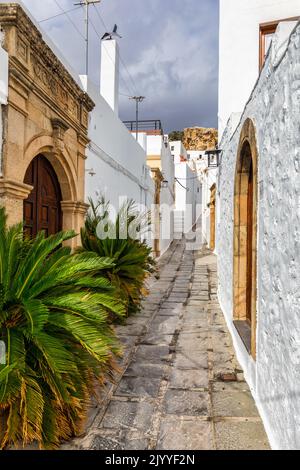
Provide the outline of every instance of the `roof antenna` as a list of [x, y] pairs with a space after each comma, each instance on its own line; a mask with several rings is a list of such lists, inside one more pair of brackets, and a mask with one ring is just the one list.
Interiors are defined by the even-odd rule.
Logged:
[[138, 141], [138, 134], [139, 114], [139, 104], [143, 102], [146, 98], [145, 96], [133, 96], [128, 98], [131, 100], [134, 100], [136, 103], [136, 141]]
[[77, 3], [73, 4], [76, 6], [78, 5], [86, 7], [85, 8], [85, 32], [86, 52], [86, 61], [85, 68], [86, 76], [88, 76], [89, 70], [89, 9], [90, 5], [94, 5], [101, 2], [101, 0], [82, 0]]

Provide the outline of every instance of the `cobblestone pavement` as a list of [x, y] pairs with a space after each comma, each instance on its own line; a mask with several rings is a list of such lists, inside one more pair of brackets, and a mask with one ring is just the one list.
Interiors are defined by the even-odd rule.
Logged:
[[152, 280], [151, 293], [144, 303], [142, 312], [128, 320], [125, 326], [117, 326], [117, 332], [124, 346], [125, 353], [120, 364], [122, 372], [114, 385], [108, 385], [100, 403], [91, 409], [87, 432], [64, 447], [81, 449], [136, 450], [147, 449], [170, 450], [253, 449], [268, 449], [269, 445], [262, 423], [239, 365], [236, 360], [230, 336], [217, 300], [216, 289], [217, 281], [216, 258], [207, 251], [202, 250], [197, 253], [185, 250], [184, 240], [175, 242], [162, 260], [160, 280]]

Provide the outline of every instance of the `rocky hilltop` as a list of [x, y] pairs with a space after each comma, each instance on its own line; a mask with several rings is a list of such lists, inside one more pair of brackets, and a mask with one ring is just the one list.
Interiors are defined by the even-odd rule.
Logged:
[[184, 129], [183, 134], [182, 142], [187, 150], [193, 150], [202, 151], [216, 148], [218, 141], [218, 130], [211, 128], [195, 127], [191, 127], [193, 128], [188, 128]]

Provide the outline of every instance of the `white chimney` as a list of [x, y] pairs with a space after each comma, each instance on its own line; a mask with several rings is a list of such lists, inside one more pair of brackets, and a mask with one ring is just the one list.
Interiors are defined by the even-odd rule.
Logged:
[[100, 93], [110, 106], [114, 112], [118, 115], [119, 107], [119, 48], [118, 44], [116, 40], [103, 40], [101, 44], [101, 66], [100, 89]]

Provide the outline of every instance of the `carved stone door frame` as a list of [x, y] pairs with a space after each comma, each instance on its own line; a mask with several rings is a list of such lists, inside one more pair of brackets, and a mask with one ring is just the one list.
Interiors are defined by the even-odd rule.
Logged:
[[233, 281], [233, 313], [234, 323], [243, 341], [246, 348], [254, 359], [256, 356], [256, 335], [257, 313], [257, 164], [258, 156], [254, 123], [248, 118], [245, 122], [241, 133], [237, 156], [235, 179], [234, 202], [234, 226]]

